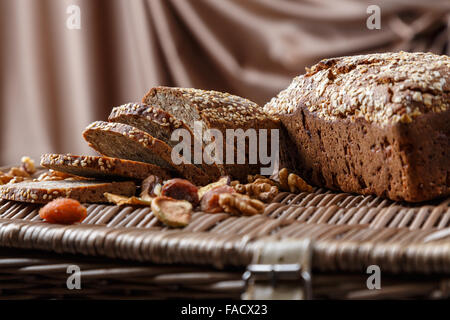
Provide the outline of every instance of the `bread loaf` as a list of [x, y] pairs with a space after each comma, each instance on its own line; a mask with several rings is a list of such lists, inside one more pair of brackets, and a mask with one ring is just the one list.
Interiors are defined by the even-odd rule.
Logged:
[[310, 182], [316, 185], [344, 191], [378, 195], [395, 200], [417, 202], [450, 195], [450, 58], [429, 53], [413, 53], [399, 52], [345, 57], [322, 60], [303, 75], [296, 77], [290, 85], [263, 107], [267, 113], [279, 117], [295, 144], [299, 153], [296, 169]]
[[[150, 90], [143, 99], [142, 102], [147, 104], [156, 106], [172, 114], [177, 118], [183, 121], [195, 134], [194, 125], [195, 120], [203, 123], [203, 129], [217, 129], [223, 134], [224, 158], [226, 153], [225, 147], [226, 143], [225, 138], [227, 129], [241, 129], [245, 131], [248, 129], [267, 129], [268, 145], [270, 145], [271, 130], [276, 129], [281, 130], [280, 123], [278, 119], [268, 115], [255, 103], [249, 100], [236, 96], [225, 93], [195, 89], [181, 88], [155, 87]], [[230, 175], [235, 178], [242, 180], [246, 180], [248, 174], [260, 174], [260, 168], [264, 166], [259, 161], [255, 164], [250, 165], [248, 143], [245, 150], [245, 164], [225, 164], [217, 164], [220, 170], [222, 175]], [[282, 158], [280, 161], [284, 163], [289, 157], [284, 157], [287, 149], [281, 145], [279, 147]], [[207, 135], [203, 135], [203, 142], [205, 148], [211, 141]], [[234, 152], [234, 159], [237, 159], [237, 155], [239, 151], [235, 147]], [[284, 134], [280, 131], [280, 137]], [[282, 142], [287, 141], [280, 138]]]

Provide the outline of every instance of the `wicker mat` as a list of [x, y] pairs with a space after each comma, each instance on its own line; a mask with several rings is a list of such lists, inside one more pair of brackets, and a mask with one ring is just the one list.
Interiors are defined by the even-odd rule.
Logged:
[[448, 274], [450, 270], [450, 198], [431, 203], [416, 205], [396, 203], [376, 197], [346, 194], [319, 189], [312, 193], [297, 194], [281, 193], [267, 207], [263, 215], [250, 217], [237, 217], [226, 214], [209, 214], [196, 211], [189, 226], [183, 229], [167, 229], [153, 215], [150, 208], [142, 207], [99, 205], [88, 205], [88, 216], [81, 224], [66, 226], [42, 222], [38, 214], [39, 206], [9, 201], [0, 201], [0, 247], [10, 248], [37, 249], [61, 253], [165, 264], [199, 265], [212, 266], [217, 269], [246, 266], [251, 262], [257, 244], [266, 240], [276, 241], [283, 238], [313, 239], [313, 269], [320, 271], [360, 271], [373, 264], [379, 265], [382, 270], [395, 274], [404, 273]]

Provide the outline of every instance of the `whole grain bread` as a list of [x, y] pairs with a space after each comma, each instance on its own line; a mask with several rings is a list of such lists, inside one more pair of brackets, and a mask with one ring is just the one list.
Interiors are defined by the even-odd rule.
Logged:
[[41, 158], [41, 166], [51, 169], [83, 177], [103, 179], [125, 179], [129, 180], [131, 179], [142, 180], [151, 175], [157, 176], [164, 180], [170, 179], [171, 173], [167, 170], [155, 165], [142, 162], [121, 159], [108, 157], [90, 156], [80, 156], [69, 154], [44, 154]]
[[38, 203], [46, 203], [58, 198], [69, 198], [77, 200], [83, 203], [104, 203], [108, 202], [104, 195], [105, 192], [126, 196], [133, 196], [137, 190], [134, 182], [124, 181], [126, 182], [108, 182], [84, 180], [60, 180], [58, 181], [40, 181], [38, 182], [28, 181], [0, 186], [0, 197], [3, 199], [23, 202]]
[[450, 58], [429, 53], [399, 53], [374, 54], [326, 59], [307, 70], [306, 74], [296, 77], [290, 85], [264, 107], [266, 112], [280, 118], [297, 147], [299, 155], [296, 169], [311, 183], [348, 192], [379, 195], [395, 200], [417, 202], [450, 195]]
[[93, 149], [106, 156], [154, 164], [170, 171], [175, 171], [180, 175], [198, 185], [204, 185], [210, 182], [211, 178], [206, 175], [204, 171], [189, 163], [182, 163], [178, 165], [173, 162], [171, 156], [172, 148], [162, 141], [153, 137], [147, 133], [126, 124], [98, 121], [89, 125], [83, 133], [85, 139]]
[[[213, 180], [218, 179], [220, 175], [220, 171], [215, 163], [210, 165], [204, 162], [199, 164], [194, 163], [195, 155], [194, 140], [195, 138], [191, 130], [186, 124], [169, 113], [159, 108], [141, 103], [129, 103], [114, 108], [108, 118], [108, 121], [126, 124], [134, 127], [148, 133], [154, 137], [168, 144], [169, 146], [174, 147], [181, 142], [171, 139], [171, 137], [173, 132], [178, 129], [182, 129], [190, 135], [190, 141], [189, 145], [190, 151], [190, 162], [203, 170]], [[202, 148], [199, 152], [203, 152]]]
[[[286, 161], [289, 161], [292, 155], [284, 156], [287, 152], [286, 145], [282, 145], [287, 141], [283, 135], [279, 120], [272, 116], [267, 115], [256, 103], [244, 98], [226, 93], [187, 88], [156, 87], [151, 89], [145, 96], [142, 101], [143, 103], [156, 106], [172, 114], [177, 118], [183, 121], [195, 134], [194, 125], [195, 120], [203, 123], [203, 129], [217, 129], [222, 133], [224, 140], [222, 141], [224, 158], [223, 161], [225, 163], [226, 133], [226, 129], [241, 129], [245, 131], [248, 129], [254, 129], [258, 131], [261, 129], [268, 129], [268, 146], [271, 142], [271, 130], [276, 129], [280, 131], [280, 151], [282, 166], [286, 166]], [[255, 164], [250, 164], [248, 142], [245, 151], [245, 164], [237, 164], [236, 161], [238, 152], [237, 148], [233, 148], [235, 164], [218, 164], [220, 170], [222, 175], [228, 175], [241, 180], [245, 180], [248, 174], [255, 174], [260, 173], [260, 169], [263, 165], [259, 162]], [[205, 148], [211, 141], [207, 135], [203, 135], [203, 144]]]

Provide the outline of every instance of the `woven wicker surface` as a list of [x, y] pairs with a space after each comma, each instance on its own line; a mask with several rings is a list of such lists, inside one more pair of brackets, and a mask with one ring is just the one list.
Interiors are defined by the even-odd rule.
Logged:
[[[244, 288], [242, 273], [250, 262], [260, 241], [275, 241], [281, 238], [313, 238], [313, 292], [315, 298], [445, 298], [449, 296], [450, 286], [446, 279], [450, 270], [450, 199], [443, 199], [425, 204], [402, 204], [371, 196], [352, 195], [319, 189], [312, 193], [293, 194], [287, 193], [279, 194], [261, 216], [243, 217], [196, 212], [190, 225], [183, 229], [170, 229], [163, 226], [153, 215], [150, 208], [141, 207], [101, 205], [87, 205], [88, 215], [82, 224], [67, 226], [43, 223], [38, 214], [39, 206], [9, 201], [0, 201], [0, 299], [57, 298], [133, 299], [198, 298], [240, 298]], [[366, 266], [377, 263], [383, 271], [383, 290], [366, 290]], [[68, 290], [66, 285], [68, 265], [77, 264], [82, 270], [82, 290]]]
[[167, 229], [153, 215], [150, 208], [142, 207], [98, 205], [88, 205], [88, 216], [81, 224], [68, 226], [43, 223], [38, 215], [39, 206], [9, 201], [0, 201], [0, 246], [4, 247], [47, 250], [59, 253], [79, 254], [156, 263], [205, 265], [220, 268], [233, 266], [242, 267], [250, 263], [258, 241], [275, 241], [280, 238], [309, 238], [314, 240], [313, 253], [313, 266], [316, 270], [329, 271], [362, 271], [368, 265], [377, 264], [385, 271], [396, 273], [410, 272], [419, 273], [448, 273], [450, 269], [450, 199], [442, 199], [433, 203], [414, 205], [397, 203], [371, 196], [358, 196], [319, 189], [312, 193], [293, 194], [281, 193], [267, 207], [263, 215], [250, 217], [236, 217], [225, 214], [209, 214], [196, 211], [189, 226], [183, 229]]
[[[187, 265], [150, 265], [146, 263], [130, 262], [101, 258], [86, 257], [48, 253], [44, 255], [40, 252], [35, 251], [0, 249], [0, 299], [61, 299], [65, 298], [90, 299], [161, 299], [174, 298], [203, 299], [222, 298], [239, 299], [244, 290], [245, 284], [242, 278], [244, 268], [233, 268], [221, 271], [212, 268]], [[348, 273], [344, 274], [315, 272], [313, 276], [313, 288], [314, 298], [353, 299], [425, 298], [448, 298], [450, 291], [449, 281], [444, 278], [436, 276], [382, 275], [382, 290], [367, 290], [366, 283], [367, 277], [365, 273]], [[74, 263], [81, 268], [82, 290], [68, 290], [66, 283], [68, 275], [67, 268]]]

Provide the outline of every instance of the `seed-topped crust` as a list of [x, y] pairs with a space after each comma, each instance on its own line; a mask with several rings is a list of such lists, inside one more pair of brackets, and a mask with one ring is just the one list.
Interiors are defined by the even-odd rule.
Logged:
[[164, 180], [170, 179], [171, 175], [169, 171], [158, 166], [147, 163], [108, 157], [90, 156], [82, 156], [67, 154], [44, 154], [41, 158], [41, 166], [51, 169], [79, 176], [91, 178], [116, 179], [133, 179], [142, 180], [151, 175], [157, 176]]
[[244, 130], [248, 128], [259, 128], [263, 126], [270, 128], [276, 128], [278, 123], [278, 119], [265, 113], [259, 105], [247, 99], [226, 93], [210, 90], [205, 90], [189, 88], [161, 87], [153, 87], [142, 100], [144, 103], [157, 105], [154, 100], [160, 95], [168, 95], [177, 96], [185, 101], [185, 108], [189, 111], [193, 105], [196, 109], [201, 119], [206, 122], [208, 128], [216, 128], [220, 130], [230, 128], [240, 128]]
[[336, 120], [342, 118], [347, 118], [353, 121], [358, 118], [363, 118], [370, 122], [377, 123], [382, 125], [399, 122], [408, 123], [418, 116], [431, 112], [442, 112], [450, 109], [450, 57], [437, 55], [430, 53], [415, 53], [399, 52], [393, 53], [372, 54], [326, 59], [308, 69], [306, 74], [296, 77], [287, 89], [284, 90], [263, 107], [266, 112], [275, 115], [292, 114], [300, 105], [304, 105], [311, 112], [326, 120]]
[[147, 119], [157, 124], [162, 127], [161, 129], [165, 131], [170, 132], [180, 128], [189, 129], [184, 123], [169, 113], [159, 108], [149, 105], [141, 103], [129, 103], [113, 108], [111, 113], [108, 118], [108, 121], [113, 122], [117, 122], [123, 117], [142, 117]]
[[162, 141], [151, 136], [151, 135], [136, 128], [125, 124], [100, 121], [96, 121], [88, 126], [83, 133], [85, 139], [93, 149], [105, 156], [113, 157], [130, 160], [144, 162], [160, 166], [168, 170], [174, 170], [187, 179], [197, 184], [202, 185], [210, 182], [210, 178], [200, 169], [191, 164], [182, 164], [176, 165], [172, 160], [171, 156], [172, 148]]
[[82, 180], [60, 180], [58, 181], [22, 182], [0, 186], [0, 198], [15, 201], [35, 203], [46, 203], [58, 198], [71, 198], [83, 203], [104, 203], [108, 202], [104, 195], [105, 192], [126, 196], [133, 196], [136, 191], [136, 187], [134, 183], [129, 181], [123, 182], [109, 182]]

